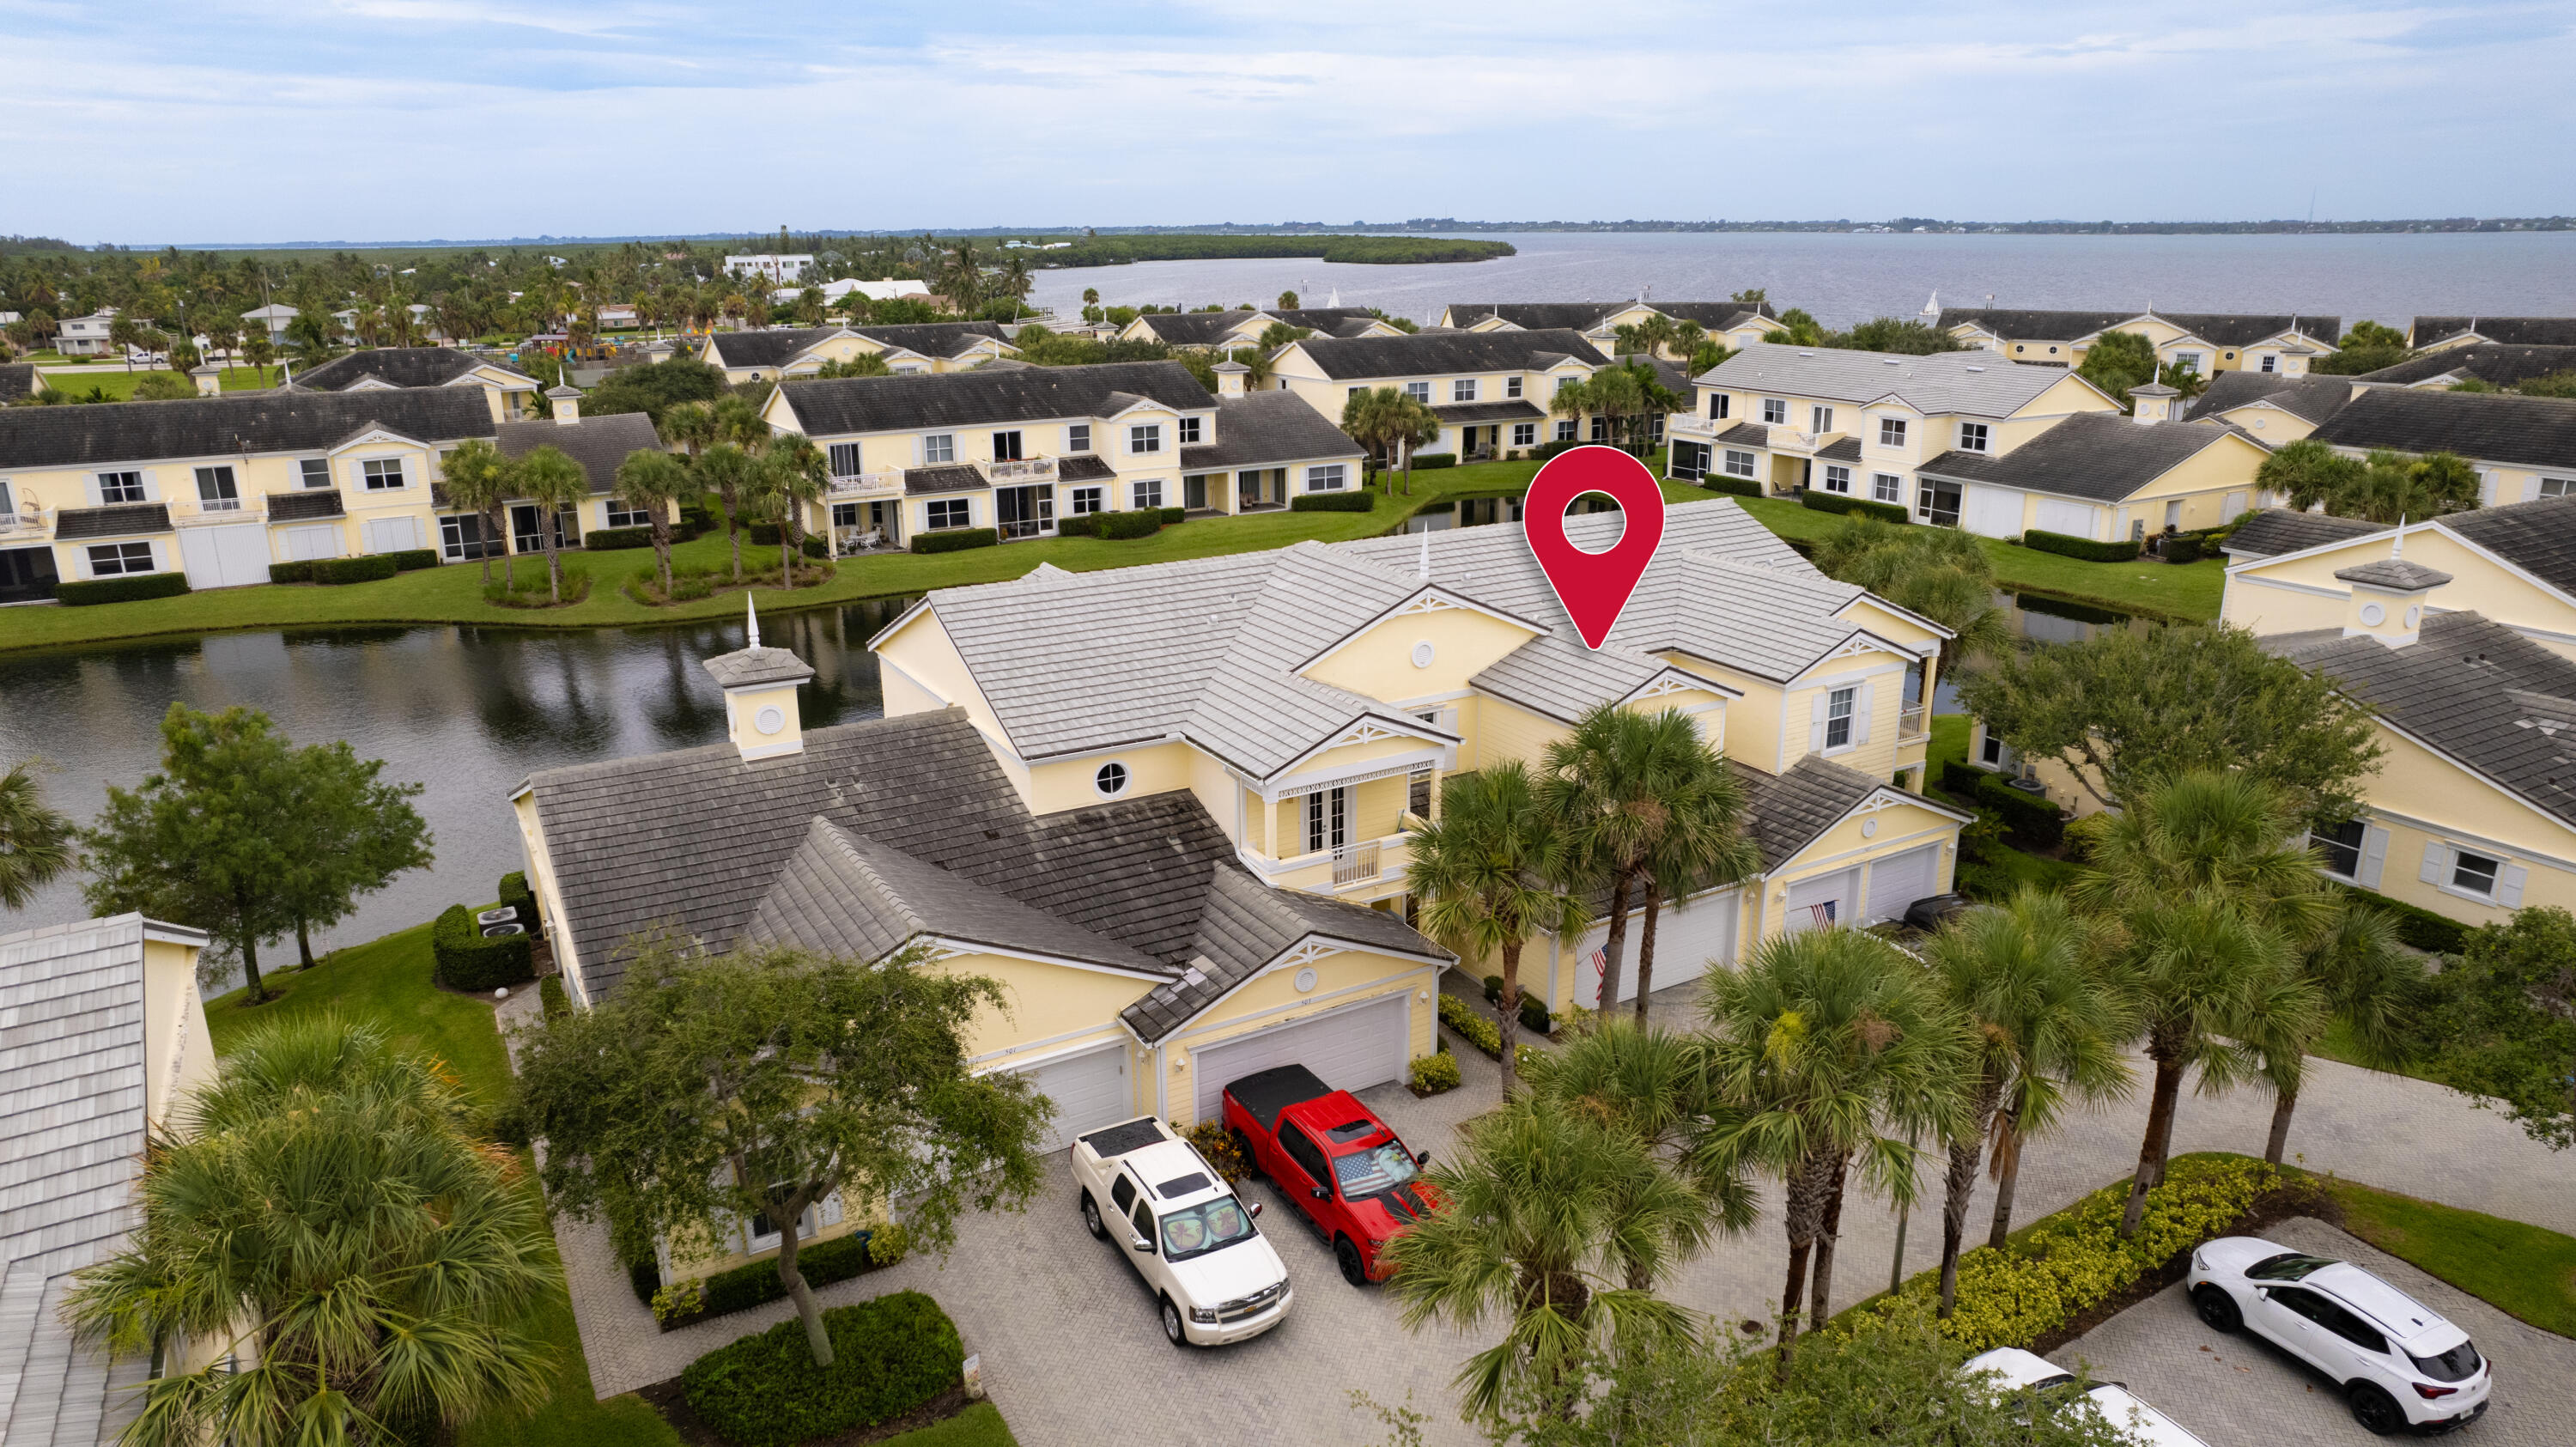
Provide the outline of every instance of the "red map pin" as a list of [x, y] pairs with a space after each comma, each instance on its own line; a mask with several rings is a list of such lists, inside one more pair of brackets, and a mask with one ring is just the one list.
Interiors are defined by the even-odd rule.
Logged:
[[[1529, 488], [1523, 507], [1525, 534], [1533, 554], [1588, 648], [1600, 648], [1658, 549], [1664, 532], [1665, 506], [1660, 487], [1648, 468], [1631, 455], [1609, 446], [1590, 445], [1561, 452], [1542, 467]], [[1577, 548], [1565, 537], [1564, 512], [1575, 498], [1590, 491], [1605, 494], [1619, 503], [1625, 526], [1618, 542], [1605, 552], [1589, 553]]]

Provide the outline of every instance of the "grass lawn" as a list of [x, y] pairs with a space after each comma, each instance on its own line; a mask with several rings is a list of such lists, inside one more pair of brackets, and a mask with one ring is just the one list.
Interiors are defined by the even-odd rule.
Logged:
[[[130, 400], [135, 384], [158, 369], [137, 368], [129, 373], [120, 363], [58, 370], [47, 367], [42, 373], [43, 384], [75, 396], [84, 396], [94, 388], [105, 393], [110, 400]], [[225, 391], [256, 390], [276, 385], [278, 368], [257, 368], [242, 363], [227, 370], [220, 382]]]
[[485, 1100], [497, 1103], [507, 1091], [508, 1062], [488, 1003], [436, 989], [431, 979], [430, 925], [425, 924], [325, 955], [309, 973], [295, 970], [292, 947], [264, 959], [264, 983], [282, 998], [257, 1006], [245, 1006], [246, 989], [207, 1002], [206, 1012], [216, 1051], [222, 1055], [248, 1033], [274, 1020], [330, 1011], [391, 1026], [398, 1046], [430, 1052], [447, 1063]]
[[2323, 1183], [2342, 1207], [2350, 1233], [2527, 1323], [2563, 1336], [2576, 1337], [2576, 1238], [2522, 1223], [2416, 1199], [2329, 1176]]
[[878, 1447], [1017, 1447], [1016, 1441], [996, 1407], [988, 1401], [974, 1403], [957, 1415], [927, 1427], [883, 1439]]

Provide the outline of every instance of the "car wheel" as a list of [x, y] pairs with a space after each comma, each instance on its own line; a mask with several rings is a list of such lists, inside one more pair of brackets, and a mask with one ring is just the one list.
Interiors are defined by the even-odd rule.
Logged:
[[1171, 1344], [1178, 1348], [1186, 1349], [1191, 1345], [1185, 1331], [1182, 1315], [1177, 1307], [1167, 1296], [1160, 1300], [1160, 1314], [1164, 1333]]
[[1086, 1229], [1096, 1239], [1107, 1240], [1109, 1235], [1095, 1201], [1089, 1192], [1084, 1191], [1080, 1207]]
[[2222, 1334], [2233, 1334], [2243, 1326], [2241, 1312], [2232, 1298], [2225, 1290], [2214, 1285], [2204, 1285], [2193, 1292], [2193, 1303], [2200, 1318], [2207, 1327]]
[[1346, 1281], [1356, 1287], [1363, 1287], [1369, 1284], [1366, 1268], [1358, 1248], [1346, 1237], [1336, 1237], [1334, 1244], [1335, 1258]]
[[1230, 1128], [1228, 1133], [1231, 1143], [1249, 1175], [1261, 1179], [1264, 1175], [1252, 1143], [1243, 1130]]
[[2365, 1382], [2354, 1384], [2347, 1397], [2356, 1422], [2375, 1435], [2385, 1436], [2394, 1434], [2408, 1425], [2402, 1410], [2391, 1396], [2377, 1386]]

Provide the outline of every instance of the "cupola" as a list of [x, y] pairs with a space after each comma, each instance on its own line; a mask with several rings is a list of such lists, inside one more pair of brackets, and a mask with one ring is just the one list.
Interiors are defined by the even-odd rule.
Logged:
[[209, 362], [191, 369], [189, 373], [199, 395], [210, 397], [220, 395], [222, 370]]
[[1248, 394], [1246, 380], [1251, 370], [1246, 364], [1230, 359], [1214, 365], [1212, 369], [1217, 378], [1219, 396], [1238, 397]]
[[2140, 424], [2181, 420], [2177, 413], [2180, 403], [2180, 393], [2175, 387], [2152, 381], [2129, 389], [2133, 405], [2133, 419]]
[[579, 422], [582, 392], [568, 385], [559, 385], [543, 393], [551, 406], [553, 418], [558, 424], [571, 424]]
[[2432, 591], [2453, 580], [2450, 574], [2402, 558], [2403, 530], [2401, 525], [2388, 558], [2339, 570], [2333, 575], [2350, 586], [2350, 594], [2343, 631], [2345, 637], [2368, 635], [2391, 649], [2410, 646], [2419, 640], [2423, 614]]
[[747, 595], [748, 644], [744, 649], [708, 659], [704, 665], [724, 692], [728, 737], [746, 762], [800, 753], [802, 746], [797, 688], [816, 672], [790, 650], [765, 647], [761, 645], [755, 602]]

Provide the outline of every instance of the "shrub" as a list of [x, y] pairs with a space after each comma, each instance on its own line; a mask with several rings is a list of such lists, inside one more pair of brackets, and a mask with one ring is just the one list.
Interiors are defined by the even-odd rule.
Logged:
[[545, 1020], [552, 1021], [560, 1018], [569, 1013], [570, 1008], [567, 994], [559, 974], [548, 974], [539, 979], [539, 989], [542, 1013]]
[[2457, 955], [2465, 951], [2471, 931], [2469, 927], [2442, 915], [2355, 886], [2343, 886], [2353, 897], [2389, 914], [2394, 918], [2400, 940], [2414, 948], [2440, 954]]
[[1438, 996], [1437, 1012], [1440, 1020], [1458, 1034], [1490, 1057], [1500, 1058], [1500, 1033], [1497, 1025], [1457, 997], [1444, 992]]
[[2033, 549], [2095, 562], [2132, 562], [2140, 555], [2140, 544], [2134, 540], [2106, 543], [2042, 530], [2033, 529], [2024, 533], [2021, 540], [2023, 545]]
[[656, 1299], [662, 1285], [656, 1261], [649, 1256], [642, 1260], [628, 1263], [627, 1268], [631, 1288], [639, 1304], [656, 1308]]
[[488, 938], [481, 935], [472, 912], [462, 905], [454, 905], [440, 915], [433, 926], [432, 941], [436, 980], [451, 989], [479, 993], [531, 979], [533, 938], [525, 934]]
[[[783, 1298], [785, 1293], [778, 1280], [775, 1259], [755, 1261], [703, 1278], [700, 1310], [693, 1316], [665, 1318], [662, 1323], [666, 1331], [708, 1317], [736, 1312]], [[817, 1288], [847, 1280], [873, 1269], [871, 1231], [863, 1230], [803, 1246], [799, 1251], [798, 1270], [809, 1286]]]
[[1442, 1093], [1458, 1087], [1462, 1082], [1461, 1070], [1454, 1056], [1445, 1051], [1437, 1051], [1431, 1054], [1413, 1058], [1409, 1063], [1408, 1076], [1412, 1089], [1422, 1095]]
[[2189, 534], [2179, 534], [2165, 538], [2160, 548], [2161, 554], [2168, 563], [2185, 564], [2199, 561], [2203, 554], [2204, 540], [2200, 536]]
[[1342, 492], [1320, 492], [1300, 494], [1291, 499], [1291, 511], [1312, 512], [1370, 512], [1374, 505], [1374, 496], [1366, 490]]
[[1057, 521], [1057, 535], [1061, 537], [1099, 537], [1099, 521], [1105, 514], [1095, 514], [1061, 516]]
[[682, 1373], [682, 1389], [691, 1408], [717, 1433], [740, 1447], [776, 1447], [873, 1425], [912, 1410], [957, 1386], [962, 1380], [963, 1348], [955, 1326], [929, 1296], [910, 1290], [822, 1313], [835, 1358], [831, 1368], [814, 1368], [801, 1322], [793, 1318], [700, 1357]]
[[604, 528], [591, 531], [584, 536], [581, 544], [586, 550], [597, 551], [636, 549], [651, 546], [651, 530], [649, 525], [620, 528]]
[[658, 1323], [692, 1321], [705, 1316], [703, 1282], [698, 1279], [690, 1279], [656, 1288], [648, 1302]]
[[1759, 484], [1719, 475], [1705, 475], [1695, 484], [1706, 490], [1743, 497], [1761, 497], [1765, 495], [1763, 489]]
[[375, 554], [355, 557], [314, 560], [312, 582], [325, 585], [338, 585], [391, 578], [397, 571], [396, 555], [391, 554]]
[[916, 534], [910, 544], [910, 552], [923, 555], [944, 553], [997, 545], [999, 540], [997, 530], [990, 528], [968, 528]]
[[591, 579], [587, 572], [566, 566], [562, 579], [560, 600], [552, 595], [546, 571], [540, 561], [533, 572], [522, 576], [516, 589], [510, 588], [505, 580], [497, 579], [483, 588], [482, 597], [487, 604], [500, 607], [522, 609], [539, 609], [574, 605], [586, 599], [591, 588]]
[[420, 570], [437, 566], [441, 558], [436, 549], [414, 549], [398, 551], [388, 555], [393, 560], [396, 572]]
[[168, 572], [60, 582], [53, 596], [63, 606], [84, 606], [183, 595], [191, 591], [183, 572]]
[[1098, 535], [1105, 539], [1126, 540], [1153, 536], [1164, 526], [1160, 509], [1148, 510], [1109, 513], [1096, 515]]
[[1436, 470], [1457, 466], [1457, 456], [1453, 453], [1426, 453], [1414, 455], [1410, 461], [1414, 470]]
[[1909, 512], [1901, 506], [1811, 488], [1803, 489], [1800, 495], [1802, 505], [1811, 510], [1840, 514], [1855, 514], [1901, 524], [1912, 521]]
[[1502, 977], [1498, 974], [1485, 976], [1482, 981], [1483, 996], [1489, 1004], [1499, 1005], [1502, 987]]
[[1164, 525], [1176, 524], [1186, 520], [1188, 510], [1184, 507], [1167, 507], [1157, 510], [1161, 521]]
[[863, 1234], [867, 1239], [867, 1255], [872, 1267], [881, 1268], [898, 1263], [909, 1252], [909, 1229], [900, 1222], [890, 1222], [884, 1226]]
[[543, 931], [536, 899], [522, 871], [512, 871], [499, 878], [497, 889], [498, 904], [517, 908], [519, 922], [526, 926], [532, 937], [543, 938]]
[[1544, 1036], [1552, 1034], [1552, 1020], [1548, 1008], [1536, 995], [1525, 993], [1520, 998], [1518, 1014], [1522, 1027], [1532, 1033]]
[[2003, 818], [2014, 839], [2028, 849], [2055, 849], [2063, 842], [2065, 822], [2061, 809], [2044, 795], [2012, 787], [2001, 774], [1986, 773], [1974, 796], [1979, 805], [1993, 810]]
[[1200, 1123], [1184, 1133], [1184, 1137], [1229, 1182], [1240, 1181], [1250, 1174], [1251, 1165], [1237, 1148], [1232, 1132], [1217, 1118]]
[[313, 573], [313, 560], [297, 560], [270, 564], [269, 569], [270, 581], [274, 584], [299, 583], [311, 583]]
[[1587, 444], [1578, 439], [1545, 442], [1529, 451], [1529, 458], [1543, 462], [1550, 460], [1564, 452]]

